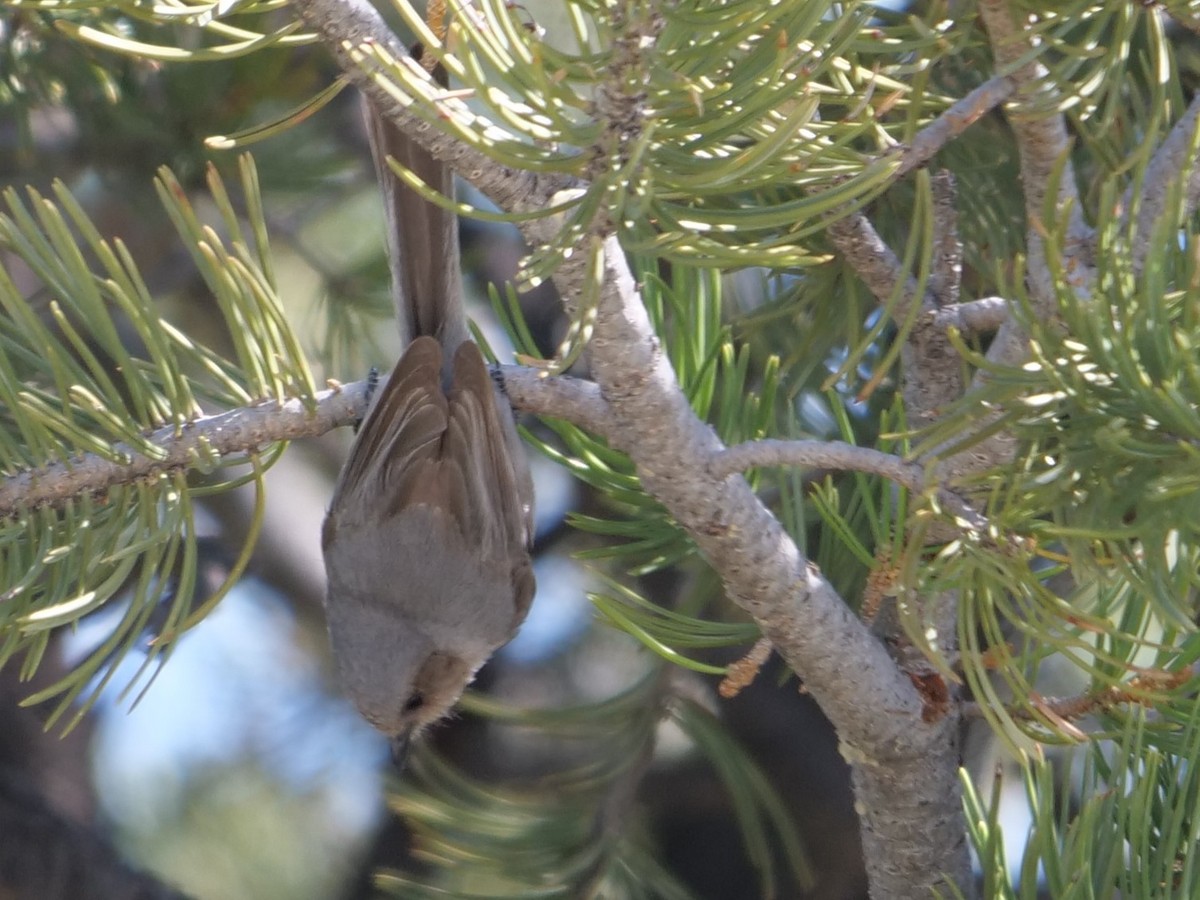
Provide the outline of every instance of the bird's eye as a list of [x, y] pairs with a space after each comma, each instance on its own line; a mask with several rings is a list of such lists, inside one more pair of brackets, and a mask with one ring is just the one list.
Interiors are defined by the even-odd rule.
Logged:
[[418, 692], [410, 695], [404, 706], [404, 712], [411, 713], [421, 709], [425, 702], [424, 695]]

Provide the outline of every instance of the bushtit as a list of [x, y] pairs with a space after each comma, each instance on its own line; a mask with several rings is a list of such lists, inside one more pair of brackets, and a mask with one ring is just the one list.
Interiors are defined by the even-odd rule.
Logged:
[[389, 155], [445, 197], [454, 197], [451, 171], [364, 104], [374, 159], [385, 199], [394, 302], [406, 349], [388, 379], [377, 390], [336, 485], [321, 537], [328, 579], [326, 609], [332, 649], [342, 686], [366, 720], [393, 740], [393, 752], [401, 758], [410, 736], [447, 714], [480, 667], [512, 636], [526, 614], [535, 589], [530, 558], [532, 483], [506, 398], [494, 383], [476, 344], [470, 340], [462, 302], [456, 215], [426, 201], [399, 180], [385, 161]]

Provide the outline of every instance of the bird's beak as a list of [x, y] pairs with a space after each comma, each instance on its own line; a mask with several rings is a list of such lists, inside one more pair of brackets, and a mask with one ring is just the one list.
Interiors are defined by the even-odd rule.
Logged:
[[397, 773], [402, 773], [406, 765], [409, 756], [412, 731], [409, 727], [391, 738], [390, 744], [391, 760], [393, 768]]

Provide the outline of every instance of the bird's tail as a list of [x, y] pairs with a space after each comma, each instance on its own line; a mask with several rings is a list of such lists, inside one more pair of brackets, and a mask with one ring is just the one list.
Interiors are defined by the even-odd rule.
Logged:
[[401, 180], [386, 161], [389, 157], [441, 196], [454, 199], [453, 172], [379, 114], [370, 102], [364, 99], [364, 115], [385, 206], [394, 304], [404, 347], [420, 336], [434, 337], [441, 345], [448, 364], [458, 346], [470, 337], [463, 305], [457, 215], [424, 199]]

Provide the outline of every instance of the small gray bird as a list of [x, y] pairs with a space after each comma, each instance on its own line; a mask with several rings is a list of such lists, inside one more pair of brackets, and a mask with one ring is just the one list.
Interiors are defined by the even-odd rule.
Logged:
[[456, 215], [426, 201], [400, 181], [385, 162], [389, 155], [443, 195], [454, 197], [451, 171], [364, 104], [376, 167], [385, 198], [394, 301], [406, 349], [387, 381], [378, 388], [336, 485], [322, 535], [328, 583], [326, 610], [333, 653], [343, 688], [369, 723], [392, 739], [394, 755], [401, 760], [410, 737], [447, 714], [480, 667], [511, 638], [526, 615], [535, 589], [529, 552], [532, 524], [532, 482], [507, 401], [494, 383], [476, 344], [470, 340], [462, 299]]

